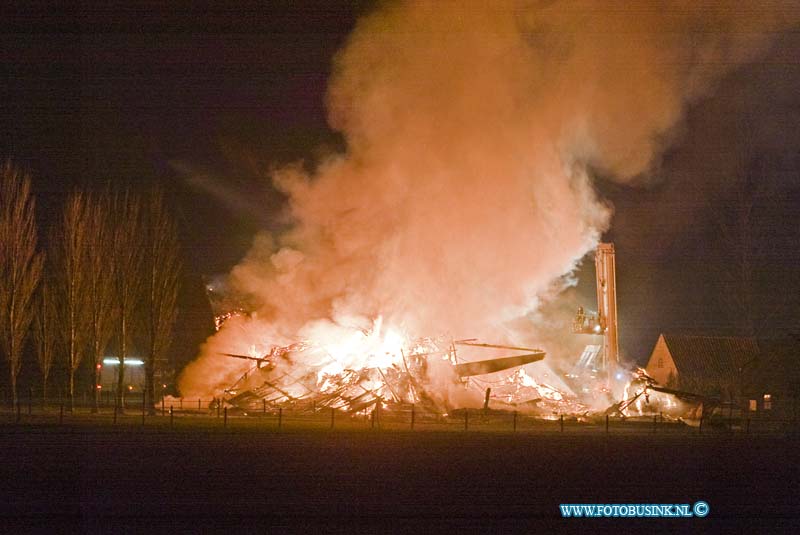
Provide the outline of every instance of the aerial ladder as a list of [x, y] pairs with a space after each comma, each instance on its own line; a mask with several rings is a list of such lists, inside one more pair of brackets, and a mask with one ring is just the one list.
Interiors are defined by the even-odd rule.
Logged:
[[615, 371], [618, 365], [619, 356], [615, 264], [615, 250], [613, 243], [599, 243], [595, 255], [597, 294], [597, 314], [584, 312], [583, 307], [579, 307], [572, 327], [573, 333], [584, 334], [590, 334], [603, 337], [602, 352], [598, 368], [610, 377]]

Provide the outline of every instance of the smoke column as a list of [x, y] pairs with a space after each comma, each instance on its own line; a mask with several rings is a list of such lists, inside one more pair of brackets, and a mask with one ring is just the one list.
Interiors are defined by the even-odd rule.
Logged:
[[327, 97], [330, 125], [346, 137], [348, 152], [329, 159], [308, 175], [297, 165], [277, 170], [272, 176], [275, 185], [290, 197], [286, 215], [294, 226], [282, 236], [258, 235], [250, 253], [230, 274], [230, 284], [259, 305], [253, 318], [233, 318], [207, 343], [200, 358], [187, 368], [180, 381], [181, 392], [207, 394], [234, 378], [244, 363], [219, 356], [217, 352], [265, 351], [270, 345], [310, 339], [324, 343], [351, 329], [368, 328], [377, 317], [410, 336], [484, 337], [497, 341], [513, 341], [516, 322], [569, 284], [569, 275], [610, 224], [612, 210], [593, 190], [592, 174], [598, 172], [624, 183], [641, 182], [675, 132], [685, 106], [707, 94], [722, 75], [757, 56], [769, 45], [769, 35], [797, 18], [791, 3], [743, 3], [722, 1], [584, 2], [442, 1], [392, 2], [362, 19], [337, 57]]

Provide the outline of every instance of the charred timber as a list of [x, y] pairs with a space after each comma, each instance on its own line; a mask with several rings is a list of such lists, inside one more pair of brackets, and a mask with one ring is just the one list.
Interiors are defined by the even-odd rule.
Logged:
[[545, 353], [541, 351], [520, 355], [472, 362], [459, 364], [455, 366], [457, 374], [462, 377], [466, 377], [487, 374], [496, 372], [538, 361], [544, 359]]

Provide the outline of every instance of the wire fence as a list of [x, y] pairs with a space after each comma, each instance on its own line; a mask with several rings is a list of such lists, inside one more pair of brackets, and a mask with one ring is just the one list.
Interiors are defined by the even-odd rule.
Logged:
[[21, 398], [15, 410], [6, 402], [0, 410], [0, 425], [111, 425], [167, 427], [185, 430], [211, 428], [272, 431], [335, 430], [489, 432], [518, 433], [643, 434], [778, 434], [795, 433], [799, 430], [797, 419], [756, 416], [716, 417], [689, 423], [665, 417], [661, 414], [626, 418], [617, 416], [533, 415], [518, 412], [480, 409], [457, 409], [448, 414], [437, 414], [423, 411], [412, 405], [389, 409], [373, 408], [352, 412], [329, 407], [293, 408], [272, 407], [265, 404], [258, 410], [246, 410], [225, 406], [216, 399], [163, 398], [152, 407], [145, 406], [142, 396], [128, 395], [118, 407], [113, 397], [101, 398], [96, 407], [92, 399], [78, 397], [72, 407], [64, 397], [46, 400], [30, 396]]

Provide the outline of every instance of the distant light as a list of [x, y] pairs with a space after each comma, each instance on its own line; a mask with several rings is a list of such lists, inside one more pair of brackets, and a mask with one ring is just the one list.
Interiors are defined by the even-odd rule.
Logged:
[[594, 332], [596, 333], [600, 333], [601, 331], [601, 327], [600, 325], [596, 325], [594, 328]]
[[621, 380], [623, 377], [622, 373], [617, 373], [615, 376], [617, 380]]
[[102, 385], [98, 384], [96, 386], [97, 389], [102, 389]]
[[[142, 366], [144, 363], [144, 361], [137, 359], [125, 359], [125, 365], [130, 366]], [[103, 358], [103, 364], [110, 365], [119, 365], [119, 359], [113, 358]]]
[[128, 386], [129, 391], [132, 391], [133, 390], [133, 386]]

